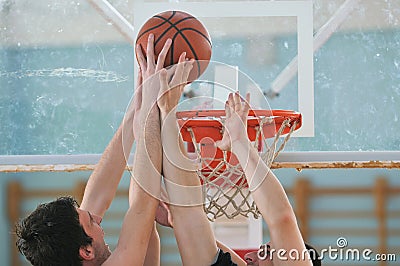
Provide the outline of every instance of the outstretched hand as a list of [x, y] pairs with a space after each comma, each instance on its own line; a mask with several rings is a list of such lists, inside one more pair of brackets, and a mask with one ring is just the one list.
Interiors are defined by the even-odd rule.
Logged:
[[223, 150], [230, 150], [233, 142], [240, 140], [247, 139], [247, 118], [250, 107], [249, 103], [250, 101], [250, 94], [248, 93], [246, 94], [246, 98], [243, 102], [238, 92], [235, 93], [230, 93], [227, 101], [225, 105], [225, 109], [226, 117], [224, 127], [224, 131], [222, 140], [216, 142], [217, 147]]
[[187, 82], [190, 72], [193, 66], [193, 61], [186, 61], [185, 58], [186, 54], [184, 51], [179, 58], [178, 64], [173, 68], [169, 70], [164, 69], [160, 71], [160, 89], [157, 101], [157, 103], [162, 114], [167, 114], [173, 110], [177, 105], [182, 94], [185, 86]]
[[160, 87], [160, 81], [158, 75], [164, 67], [165, 58], [170, 48], [172, 41], [168, 38], [158, 56], [157, 61], [155, 57], [154, 46], [154, 35], [150, 33], [148, 41], [146, 52], [146, 58], [144, 55], [140, 46], [141, 45], [137, 45], [136, 48], [138, 62], [143, 81], [142, 85], [143, 89], [142, 96], [142, 105], [145, 104], [146, 106], [151, 108], [156, 102]]

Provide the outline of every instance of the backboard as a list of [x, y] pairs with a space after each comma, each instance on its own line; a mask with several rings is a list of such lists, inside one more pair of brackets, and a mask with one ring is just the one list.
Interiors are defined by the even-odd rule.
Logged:
[[[207, 98], [223, 103], [229, 92], [239, 90], [242, 95], [249, 91], [256, 95], [251, 102], [256, 108], [286, 109], [300, 111], [303, 116], [303, 127], [294, 133], [285, 150], [277, 159], [275, 167], [313, 168], [336, 167], [396, 167], [391, 163], [400, 160], [399, 123], [400, 92], [397, 82], [400, 68], [398, 50], [399, 41], [398, 14], [399, 2], [340, 0], [327, 3], [323, 1], [297, 1], [229, 2], [229, 8], [221, 12], [225, 2], [181, 2], [177, 3], [139, 2], [134, 25], [141, 25], [147, 17], [166, 9], [183, 9], [199, 17], [209, 30], [213, 42], [212, 73], [201, 77], [205, 82], [199, 81], [188, 88], [185, 99], [200, 97], [207, 109]], [[197, 108], [203, 104], [194, 101], [191, 108]], [[336, 165], [315, 162], [346, 162]], [[182, 108], [190, 110], [190, 102]]]

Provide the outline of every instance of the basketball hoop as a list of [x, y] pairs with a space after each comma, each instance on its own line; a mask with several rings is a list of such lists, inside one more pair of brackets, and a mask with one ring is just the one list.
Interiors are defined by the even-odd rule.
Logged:
[[[177, 112], [177, 118], [183, 140], [191, 145], [193, 144], [195, 153], [197, 157], [201, 161], [202, 169], [198, 170], [197, 173], [203, 185], [204, 209], [209, 219], [213, 221], [219, 217], [225, 216], [230, 220], [239, 215], [248, 217], [251, 212], [255, 218], [259, 218], [259, 212], [254, 202], [250, 196], [250, 192], [243, 171], [238, 163], [236, 156], [227, 151], [223, 151], [215, 147], [215, 141], [222, 139], [225, 116], [225, 110], [199, 110], [197, 111], [185, 111]], [[260, 153], [261, 157], [269, 167], [275, 158], [284, 147], [291, 136], [292, 132], [300, 128], [302, 123], [302, 118], [300, 113], [288, 110], [250, 110], [247, 122], [248, 127], [247, 129], [248, 137]], [[268, 139], [273, 139], [270, 145], [265, 141]], [[283, 139], [279, 137], [286, 135]]]

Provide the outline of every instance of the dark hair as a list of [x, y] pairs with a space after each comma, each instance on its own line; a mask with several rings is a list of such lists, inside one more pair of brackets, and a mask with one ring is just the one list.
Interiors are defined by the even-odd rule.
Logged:
[[305, 244], [306, 248], [308, 251], [310, 255], [310, 257], [312, 261], [313, 266], [321, 266], [321, 259], [316, 249], [312, 246], [306, 243]]
[[93, 240], [85, 232], [79, 221], [79, 215], [76, 209], [78, 206], [77, 202], [71, 197], [62, 197], [48, 203], [41, 204], [27, 217], [19, 222], [16, 226], [16, 230], [17, 240], [16, 244], [19, 250], [34, 266], [67, 265], [82, 265], [82, 260], [79, 254], [80, 247], [90, 245]]

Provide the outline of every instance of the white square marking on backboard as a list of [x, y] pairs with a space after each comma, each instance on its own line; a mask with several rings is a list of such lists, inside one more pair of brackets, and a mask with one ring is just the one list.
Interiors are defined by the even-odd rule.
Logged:
[[[278, 16], [282, 17], [286, 16], [297, 17], [298, 51], [298, 70], [298, 111], [302, 114], [303, 120], [302, 127], [291, 135], [297, 137], [314, 137], [314, 99], [313, 54], [313, 3], [310, 1], [279, 1], [219, 2], [190, 2], [170, 3], [166, 2], [148, 3], [141, 1], [135, 2], [134, 15], [134, 24], [137, 33], [139, 28], [147, 19], [156, 14], [168, 10], [181, 10], [189, 13], [197, 17], [215, 17], [219, 18], [236, 17], [269, 17]], [[135, 72], [138, 68], [135, 64]]]
[[[233, 91], [237, 91], [239, 89], [238, 86], [238, 67], [233, 66], [217, 65], [215, 67], [215, 75], [214, 80], [217, 84], [221, 84], [222, 85], [221, 89], [217, 90], [214, 90], [214, 98], [218, 100], [222, 103], [224, 103], [228, 97], [229, 93]], [[228, 89], [223, 89], [224, 88], [230, 88]]]

